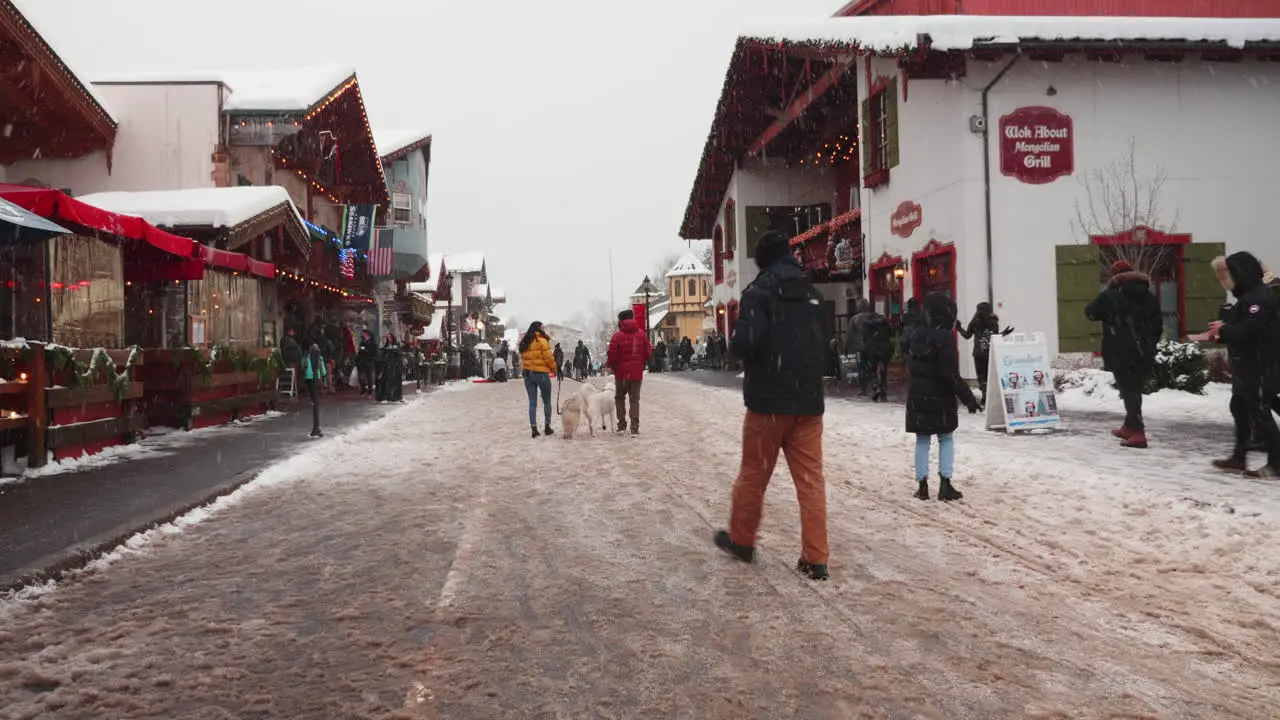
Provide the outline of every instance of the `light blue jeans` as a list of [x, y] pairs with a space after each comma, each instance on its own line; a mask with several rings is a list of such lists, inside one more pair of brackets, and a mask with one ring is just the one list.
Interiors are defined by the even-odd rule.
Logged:
[[[953, 434], [948, 433], [938, 435], [939, 455], [939, 471], [941, 476], [950, 479], [953, 473], [955, 452]], [[917, 480], [926, 479], [929, 475], [929, 458], [931, 446], [932, 435], [926, 434], [916, 434], [915, 461], [915, 472]]]
[[552, 415], [551, 392], [551, 381], [549, 373], [533, 372], [525, 373], [524, 382], [529, 402], [529, 420], [531, 426], [537, 426], [537, 401], [539, 393], [541, 394], [545, 411], [546, 425], [550, 427]]

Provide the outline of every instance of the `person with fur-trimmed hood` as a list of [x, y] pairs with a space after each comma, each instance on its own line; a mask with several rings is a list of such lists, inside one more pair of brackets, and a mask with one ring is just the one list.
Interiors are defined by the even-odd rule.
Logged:
[[[1236, 252], [1225, 259], [1227, 279], [1219, 271], [1219, 280], [1237, 299], [1235, 305], [1222, 308], [1219, 320], [1209, 324], [1210, 338], [1227, 344], [1232, 377], [1232, 395], [1230, 407], [1235, 425], [1235, 446], [1231, 457], [1212, 462], [1218, 469], [1271, 479], [1280, 478], [1280, 431], [1272, 414], [1272, 401], [1280, 387], [1275, 355], [1280, 351], [1280, 307], [1274, 290], [1264, 282], [1263, 267], [1256, 257], [1246, 252]], [[1247, 457], [1251, 436], [1255, 429], [1262, 439], [1268, 458], [1266, 465], [1256, 471], [1248, 471]], [[1215, 271], [1220, 267], [1215, 260]]]
[[958, 405], [962, 401], [970, 413], [977, 413], [978, 403], [968, 385], [960, 376], [958, 354], [952, 333], [956, 322], [956, 309], [954, 303], [942, 293], [932, 293], [924, 299], [923, 322], [915, 330], [907, 351], [908, 389], [906, 407], [906, 431], [916, 435], [915, 472], [918, 487], [914, 497], [928, 501], [929, 457], [933, 435], [938, 437], [940, 483], [937, 496], [940, 501], [960, 500], [964, 495], [953, 487], [954, 433], [959, 424]]
[[1086, 308], [1085, 313], [1090, 320], [1102, 323], [1102, 352], [1104, 369], [1111, 372], [1124, 403], [1126, 415], [1122, 426], [1112, 434], [1121, 439], [1123, 447], [1146, 448], [1148, 444], [1142, 412], [1143, 390], [1154, 367], [1157, 345], [1163, 331], [1163, 320], [1159, 301], [1151, 291], [1151, 280], [1147, 274], [1136, 271], [1129, 261], [1117, 260], [1110, 268], [1110, 277], [1107, 287]]

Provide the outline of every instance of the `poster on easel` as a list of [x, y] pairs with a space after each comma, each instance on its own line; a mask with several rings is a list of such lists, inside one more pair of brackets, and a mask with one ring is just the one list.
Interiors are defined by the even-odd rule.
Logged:
[[986, 429], [991, 430], [1004, 430], [1010, 434], [1020, 431], [1058, 428], [1061, 421], [1057, 405], [1053, 377], [1052, 360], [1044, 334], [1037, 332], [1029, 335], [1020, 333], [1004, 337], [996, 335], [991, 338], [986, 393]]

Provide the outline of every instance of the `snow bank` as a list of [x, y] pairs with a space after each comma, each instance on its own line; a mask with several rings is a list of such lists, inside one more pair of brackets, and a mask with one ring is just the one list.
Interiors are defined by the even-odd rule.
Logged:
[[[1223, 383], [1209, 383], [1204, 396], [1176, 390], [1162, 390], [1145, 397], [1143, 410], [1146, 418], [1166, 420], [1230, 422], [1228, 408], [1231, 392], [1230, 385]], [[1065, 421], [1070, 422], [1070, 412], [1105, 412], [1124, 414], [1123, 403], [1114, 385], [1111, 373], [1094, 369], [1069, 370], [1059, 379], [1064, 389], [1058, 393], [1057, 401]]]
[[1015, 45], [1022, 41], [1072, 41], [1113, 42], [1158, 40], [1215, 43], [1241, 49], [1248, 43], [1280, 42], [1280, 20], [1259, 19], [1093, 17], [1004, 17], [956, 15], [952, 16], [893, 16], [828, 18], [819, 20], [777, 23], [745, 28], [741, 34], [744, 38], [783, 43], [847, 45], [874, 52], [889, 52], [916, 45], [920, 35], [928, 35], [933, 50], [967, 50], [986, 45]]
[[106, 192], [80, 196], [78, 200], [110, 212], [142, 218], [153, 225], [162, 227], [205, 226], [217, 228], [233, 227], [281, 205], [287, 205], [297, 216], [297, 211], [287, 191], [281, 186], [247, 186], [235, 187], [136, 192]]
[[223, 108], [228, 111], [266, 111], [303, 112], [308, 110], [357, 73], [351, 66], [313, 66], [309, 67], [224, 75], [224, 80], [231, 90], [231, 95]]
[[384, 158], [392, 155], [409, 146], [431, 137], [431, 131], [423, 129], [412, 130], [398, 129], [374, 129], [373, 133], [375, 145], [380, 156]]

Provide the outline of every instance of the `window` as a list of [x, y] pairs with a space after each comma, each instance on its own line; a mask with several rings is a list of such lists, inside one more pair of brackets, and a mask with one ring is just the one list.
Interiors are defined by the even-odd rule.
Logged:
[[412, 197], [407, 193], [402, 193], [396, 192], [392, 194], [393, 222], [397, 224], [409, 224], [412, 219]]
[[722, 228], [718, 225], [714, 228], [713, 235], [713, 273], [715, 284], [719, 285], [724, 282], [724, 270], [723, 241]]
[[791, 238], [832, 219], [832, 208], [828, 202], [809, 206], [766, 206], [746, 208], [748, 240], [746, 252], [748, 258], [755, 258], [754, 240], [767, 230], [776, 230]]
[[691, 297], [696, 297], [697, 293], [697, 281], [693, 279], [689, 279], [687, 282], [688, 296]]
[[673, 297], [681, 297], [682, 282], [677, 278], [672, 284]]
[[733, 259], [737, 244], [736, 227], [736, 212], [734, 200], [729, 199], [726, 204], [725, 208], [724, 229], [724, 236], [725, 240], [724, 255], [725, 259]]
[[890, 169], [899, 164], [897, 89], [898, 83], [896, 78], [881, 77], [871, 86], [868, 98], [862, 102], [862, 120], [859, 130], [865, 188], [871, 189], [888, 183]]

